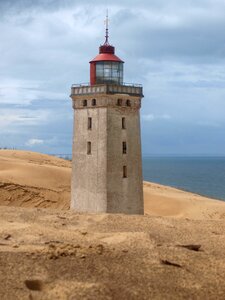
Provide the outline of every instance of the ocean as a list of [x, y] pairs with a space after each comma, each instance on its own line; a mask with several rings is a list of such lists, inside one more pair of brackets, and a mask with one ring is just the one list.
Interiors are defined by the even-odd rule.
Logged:
[[143, 174], [144, 180], [170, 186], [213, 198], [223, 200], [225, 201], [225, 157], [143, 157]]

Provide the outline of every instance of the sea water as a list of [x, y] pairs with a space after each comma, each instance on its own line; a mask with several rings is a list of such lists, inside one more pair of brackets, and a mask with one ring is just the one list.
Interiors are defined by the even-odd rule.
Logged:
[[213, 198], [219, 199], [225, 201], [225, 157], [143, 157], [143, 176], [145, 181], [149, 181], [165, 185], [171, 186], [188, 191]]

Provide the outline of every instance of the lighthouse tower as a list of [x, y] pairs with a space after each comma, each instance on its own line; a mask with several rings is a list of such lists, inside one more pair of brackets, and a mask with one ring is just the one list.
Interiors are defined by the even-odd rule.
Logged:
[[140, 132], [140, 117], [139, 113], [141, 105], [142, 93], [142, 86], [135, 84], [125, 84], [123, 81], [123, 67], [124, 63], [120, 58], [115, 55], [115, 48], [109, 44], [108, 37], [108, 17], [106, 23], [106, 35], [104, 44], [100, 46], [99, 53], [94, 59], [90, 61], [90, 84], [76, 84], [72, 86], [71, 91], [74, 113], [74, 129], [73, 148], [72, 171], [71, 194], [71, 208], [79, 212], [102, 213], [100, 212], [110, 213], [143, 214], [143, 194], [142, 171], [141, 145]]

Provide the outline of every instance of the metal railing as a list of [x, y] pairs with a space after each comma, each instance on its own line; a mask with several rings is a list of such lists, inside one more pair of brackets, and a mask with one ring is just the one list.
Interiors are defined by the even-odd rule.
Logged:
[[142, 87], [142, 84], [130, 83], [125, 83], [125, 82], [121, 84], [108, 83], [104, 83], [92, 85], [90, 83], [86, 83], [74, 84], [73, 83], [72, 88], [81, 87], [97, 86], [108, 85], [122, 86], [133, 87]]

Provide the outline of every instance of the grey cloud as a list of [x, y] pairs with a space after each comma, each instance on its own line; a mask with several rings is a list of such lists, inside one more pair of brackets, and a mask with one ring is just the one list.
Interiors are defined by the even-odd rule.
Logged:
[[37, 9], [45, 11], [46, 10], [54, 11], [59, 9], [59, 8], [71, 5], [77, 1], [67, 0], [34, 0], [36, 1], [30, 0], [1, 0], [0, 3], [0, 8], [3, 12], [8, 13], [16, 13], [34, 9]]
[[142, 57], [149, 57], [163, 59], [179, 58], [184, 61], [188, 59], [188, 63], [194, 59], [205, 62], [210, 61], [214, 63], [221, 59], [225, 59], [225, 34], [223, 29], [225, 26], [225, 10], [222, 12], [217, 9], [217, 14], [212, 14], [211, 10], [206, 10], [201, 16], [183, 11], [180, 15], [175, 11], [170, 13], [166, 11], [165, 15], [161, 12], [152, 13], [150, 10], [148, 15], [147, 11], [129, 9], [125, 9], [119, 11], [115, 16], [116, 34], [122, 42], [125, 38], [125, 45], [128, 46], [128, 51]]
[[[205, 127], [197, 126], [197, 127], [189, 124], [185, 124], [181, 126], [177, 126], [177, 122], [170, 122], [165, 124], [161, 121], [157, 124], [156, 122], [152, 122], [148, 129], [142, 126], [142, 135], [143, 151], [144, 155], [148, 155], [150, 153], [156, 155], [170, 155], [174, 154], [189, 155], [224, 155], [224, 147], [220, 146], [225, 144], [225, 138], [223, 133], [225, 129], [225, 126], [220, 128], [212, 126]], [[148, 149], [151, 148], [151, 153]]]
[[[156, 0], [148, 1], [116, 0], [109, 5], [110, 15], [110, 40], [116, 47], [116, 52], [125, 62], [125, 81], [143, 83], [145, 98], [143, 99], [142, 114], [155, 122], [143, 122], [143, 148], [145, 153], [154, 152], [168, 153], [209, 151], [215, 153], [216, 148], [225, 149], [225, 142], [221, 133], [225, 130], [225, 84], [224, 58], [225, 40], [224, 28], [225, 22], [225, 3], [221, 0], [208, 0], [170, 1]], [[0, 146], [12, 146], [25, 147], [27, 141], [34, 139], [52, 142], [36, 145], [36, 150], [47, 152], [71, 152], [72, 134], [72, 120], [73, 114], [69, 97], [71, 83], [89, 82], [89, 61], [97, 54], [99, 44], [104, 41], [104, 19], [106, 4], [104, 0], [88, 1], [33, 1], [13, 1], [0, 1], [0, 9], [2, 13], [0, 20], [1, 41], [0, 48], [0, 98], [1, 102], [0, 111], [7, 110], [7, 114], [12, 117], [13, 124], [1, 131]], [[44, 112], [49, 115], [43, 120], [35, 118]], [[25, 120], [18, 124], [14, 111], [18, 115]], [[215, 144], [206, 148], [208, 131], [209, 141]], [[34, 125], [27, 122], [33, 118], [37, 121]], [[161, 116], [171, 116], [167, 118]]]

